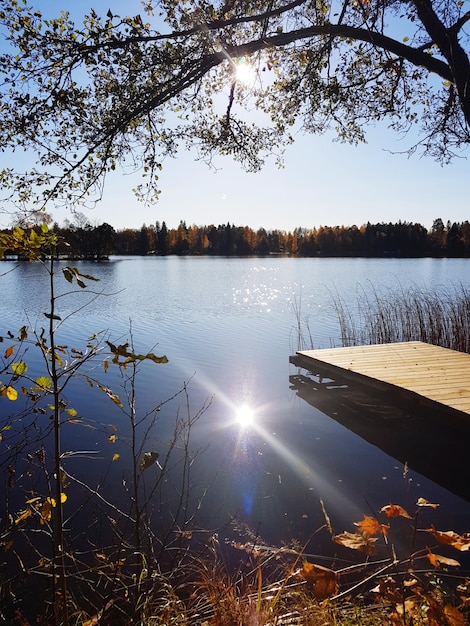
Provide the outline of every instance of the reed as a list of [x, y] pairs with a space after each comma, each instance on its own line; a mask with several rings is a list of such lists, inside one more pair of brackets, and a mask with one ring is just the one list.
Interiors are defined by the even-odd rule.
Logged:
[[367, 290], [363, 287], [359, 292], [355, 308], [349, 309], [337, 294], [333, 296], [334, 306], [338, 318], [342, 345], [347, 346], [412, 341], [420, 341], [468, 353], [470, 352], [470, 291], [461, 285], [453, 288], [428, 291], [423, 288], [414, 287], [378, 293], [376, 289]]

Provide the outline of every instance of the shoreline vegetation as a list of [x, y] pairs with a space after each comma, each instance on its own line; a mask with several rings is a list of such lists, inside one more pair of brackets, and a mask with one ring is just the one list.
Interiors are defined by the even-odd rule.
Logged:
[[[438, 217], [429, 230], [419, 224], [410, 222], [386, 223], [370, 223], [360, 226], [321, 226], [313, 229], [297, 228], [292, 231], [259, 229], [255, 230], [247, 226], [223, 225], [189, 226], [183, 221], [175, 228], [168, 228], [164, 221], [134, 229], [128, 228], [116, 230], [109, 224], [92, 225], [81, 218], [78, 224], [50, 224], [50, 229], [58, 238], [59, 244], [56, 251], [57, 258], [80, 260], [106, 260], [111, 255], [137, 255], [142, 256], [191, 255], [225, 256], [278, 255], [300, 257], [337, 257], [418, 258], [429, 257], [442, 258], [470, 257], [470, 221], [445, 223]], [[40, 231], [40, 225], [22, 222], [17, 225], [21, 228], [32, 228]], [[6, 250], [4, 260], [18, 260], [18, 256]], [[14, 227], [0, 232], [10, 234], [14, 231]]]

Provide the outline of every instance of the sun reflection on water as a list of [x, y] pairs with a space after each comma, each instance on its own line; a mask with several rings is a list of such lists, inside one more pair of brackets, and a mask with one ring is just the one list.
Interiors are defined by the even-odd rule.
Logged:
[[255, 418], [255, 412], [248, 404], [243, 404], [236, 409], [236, 422], [243, 428], [249, 427], [254, 424]]

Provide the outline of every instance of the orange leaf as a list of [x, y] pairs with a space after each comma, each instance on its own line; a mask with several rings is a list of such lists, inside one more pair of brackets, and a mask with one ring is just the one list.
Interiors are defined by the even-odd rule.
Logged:
[[304, 580], [312, 586], [314, 597], [319, 600], [323, 600], [337, 594], [339, 588], [338, 579], [338, 575], [335, 571], [325, 567], [307, 562], [304, 562], [301, 569], [300, 574]]
[[14, 346], [9, 346], [5, 351], [4, 358], [7, 359], [13, 355], [15, 350]]
[[427, 557], [431, 564], [435, 567], [439, 567], [439, 565], [442, 565], [459, 567], [460, 563], [456, 560], [432, 553], [429, 550]]
[[352, 549], [357, 550], [371, 556], [375, 554], [375, 543], [378, 539], [368, 536], [366, 533], [358, 532], [355, 533], [345, 532], [335, 536], [334, 541], [339, 544]]
[[355, 525], [359, 527], [362, 531], [368, 535], [375, 535], [381, 533], [386, 536], [389, 527], [381, 524], [377, 519], [369, 516], [364, 516], [363, 520], [359, 522], [355, 522]]
[[390, 504], [382, 507], [381, 512], [385, 514], [389, 518], [401, 516], [411, 520], [412, 518], [400, 505]]
[[461, 536], [453, 531], [438, 531], [433, 528], [425, 530], [432, 534], [440, 543], [451, 546], [461, 551], [466, 551], [470, 550], [470, 533], [465, 533]]
[[445, 605], [443, 610], [448, 626], [465, 626], [466, 622], [464, 617], [462, 613], [456, 608], [451, 605]]

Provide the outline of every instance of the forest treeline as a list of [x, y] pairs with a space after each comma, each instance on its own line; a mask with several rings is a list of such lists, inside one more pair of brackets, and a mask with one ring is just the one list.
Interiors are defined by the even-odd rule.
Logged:
[[435, 219], [430, 230], [417, 223], [406, 222], [390, 223], [370, 223], [360, 226], [321, 226], [313, 229], [297, 228], [292, 231], [259, 229], [255, 230], [247, 226], [223, 225], [189, 226], [183, 221], [175, 228], [167, 228], [165, 221], [135, 229], [128, 228], [116, 230], [107, 223], [99, 225], [66, 223], [63, 227], [53, 223], [51, 227], [63, 242], [58, 253], [74, 258], [94, 259], [114, 255], [211, 255], [236, 256], [279, 254], [308, 257], [315, 256], [423, 257], [427, 256], [470, 257], [470, 221], [458, 223], [444, 222], [440, 219]]

